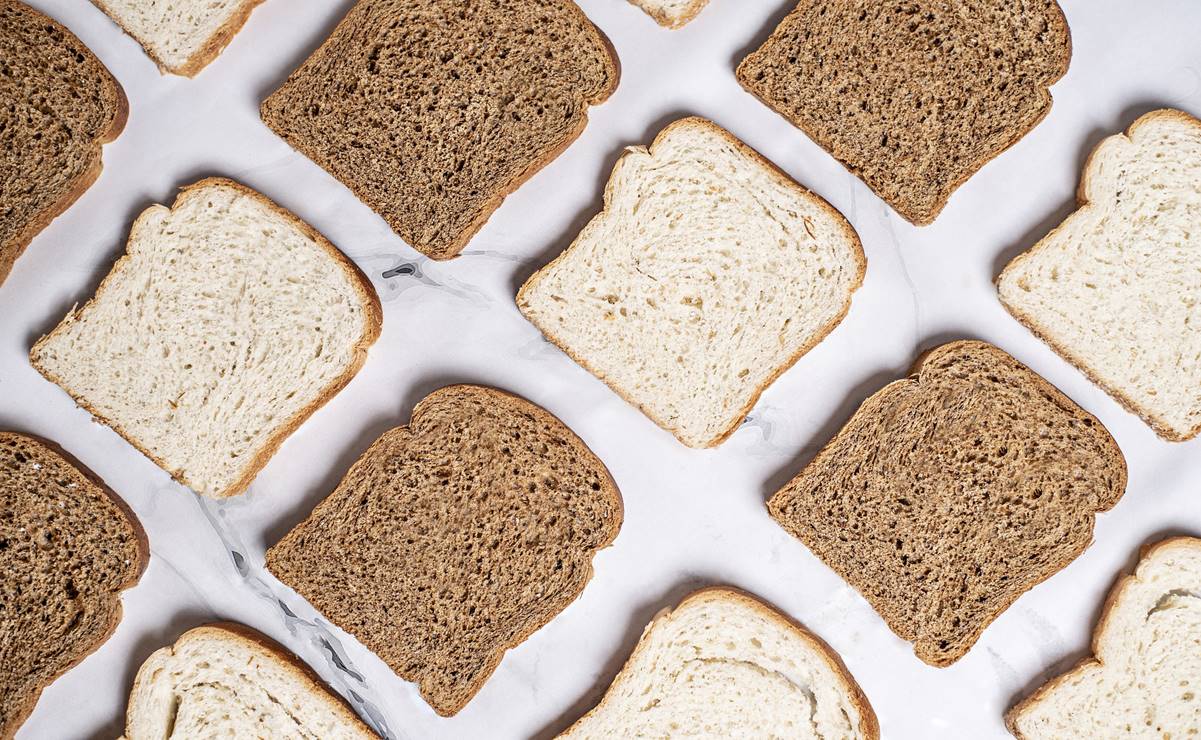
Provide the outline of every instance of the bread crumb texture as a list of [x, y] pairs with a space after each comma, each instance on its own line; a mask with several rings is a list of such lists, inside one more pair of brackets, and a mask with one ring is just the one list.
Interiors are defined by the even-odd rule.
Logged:
[[530, 279], [518, 294], [518, 308], [552, 341], [689, 447], [716, 445], [737, 427], [765, 387], [826, 335], [846, 315], [853, 292], [861, 285], [865, 263], [858, 237], [840, 213], [790, 179], [732, 135], [704, 119], [687, 118], [664, 128], [650, 148], [632, 146], [616, 165], [606, 189], [604, 207], [562, 255]]
[[673, 610], [659, 613], [646, 629], [633, 653], [598, 706], [558, 737], [568, 739], [704, 737], [745, 738], [793, 738], [811, 740], [874, 740], [880, 736], [875, 716], [855, 681], [828, 646], [769, 606], [741, 592], [723, 588], [710, 588], [692, 594]]
[[1007, 309], [1167, 439], [1181, 441], [1201, 433], [1201, 121], [1177, 110], [1161, 110], [1144, 115], [1124, 134], [1108, 138], [1096, 148], [1085, 167], [1079, 192], [1081, 207], [1027, 253], [1018, 256], [997, 279], [1000, 297]]
[[592, 556], [615, 539], [622, 520], [622, 499], [603, 464], [564, 424], [541, 408], [514, 396], [480, 386], [451, 386], [432, 393], [414, 409], [411, 425], [388, 431], [358, 460], [335, 491], [266, 555], [267, 567], [279, 580], [296, 590], [324, 615], [380, 656], [400, 677], [417, 683], [425, 700], [444, 717], [455, 714], [479, 691], [507, 649], [518, 645], [577, 598], [592, 575]]
[[768, 501], [772, 516], [863, 595], [897, 635], [913, 643], [917, 657], [933, 666], [947, 666], [964, 655], [988, 625], [1023, 593], [1068, 565], [1091, 543], [1095, 514], [1112, 508], [1124, 493], [1127, 475], [1123, 455], [1100, 422], [1007, 353], [979, 341], [959, 341], [938, 347], [920, 360], [910, 378], [894, 382], [870, 397], [817, 457]]
[[1021, 740], [1056, 740], [1073, 737], [1113, 740], [1129, 738], [1153, 740], [1193, 738], [1201, 735], [1201, 540], [1182, 536], [1161, 542], [1146, 551], [1134, 574], [1123, 579], [1110, 597], [1094, 638], [1095, 657], [1046, 685], [1010, 712], [1006, 719], [1012, 732]]
[[917, 225], [932, 223], [957, 187], [1034, 127], [1051, 109], [1048, 87], [1066, 72], [1071, 54], [1070, 32], [1056, 0], [962, 0], [952, 3], [935, 0], [802, 0], [761, 47], [742, 61], [736, 73], [742, 84], [834, 156], [904, 217]]
[[438, 260], [456, 256], [508, 194], [553, 158], [584, 130], [588, 106], [605, 101], [617, 85], [619, 70], [608, 41], [571, 0], [359, 0], [321, 48], [262, 104], [262, 118], [279, 136], [343, 182], [413, 247]]
[[707, 5], [709, 0], [630, 0], [631, 3], [640, 8], [662, 26], [673, 29], [681, 28], [694, 18]]
[[0, 636], [0, 737], [11, 738], [33, 709], [43, 688], [100, 646], [117, 626], [121, 616], [120, 592], [137, 583], [149, 553], [140, 526], [100, 483], [52, 445], [21, 435], [0, 431]]
[[141, 44], [152, 59], [163, 69], [175, 74], [193, 76], [216, 57], [235, 35], [261, 0], [92, 0], [95, 4]]

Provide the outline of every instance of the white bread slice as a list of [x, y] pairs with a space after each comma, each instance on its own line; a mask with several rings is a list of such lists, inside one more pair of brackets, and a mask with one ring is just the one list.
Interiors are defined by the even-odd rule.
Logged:
[[562, 734], [560, 738], [679, 737], [859, 739], [870, 740], [880, 737], [876, 717], [864, 695], [835, 652], [818, 638], [760, 600], [730, 588], [705, 588], [690, 595], [674, 610], [662, 610], [647, 627], [633, 653], [599, 704]]
[[1142, 417], [1166, 440], [1181, 441], [1201, 433], [1201, 121], [1177, 110], [1159, 110], [1140, 117], [1125, 134], [1107, 138], [1094, 150], [1085, 167], [1078, 194], [1081, 207], [1034, 247], [1011, 262], [997, 280], [1001, 302], [1018, 319], [1133, 412]]
[[710, 0], [630, 0], [630, 2], [643, 10], [662, 26], [673, 29], [677, 29], [685, 25], [695, 17], [707, 4]]
[[215, 623], [187, 631], [172, 645], [155, 651], [140, 668], [135, 679], [127, 710], [125, 740], [160, 740], [168, 737], [195, 740], [222, 738], [319, 738], [323, 740], [363, 740], [376, 737], [342, 700], [326, 688], [311, 670], [278, 644], [254, 630], [236, 623]]
[[689, 447], [716, 446], [737, 427], [766, 386], [829, 333], [845, 317], [854, 291], [861, 285], [866, 264], [857, 234], [842, 215], [723, 129], [702, 118], [686, 118], [668, 125], [649, 148], [632, 147], [618, 160], [605, 191], [603, 212], [593, 218], [567, 250], [528, 280], [517, 296], [518, 308], [553, 342]]
[[137, 40], [162, 71], [189, 77], [195, 76], [225, 48], [245, 23], [256, 6], [264, 0], [112, 0], [92, 0], [94, 4], [107, 14], [132, 37]]
[[1112, 738], [1181, 739], [1201, 736], [1201, 539], [1178, 536], [1146, 549], [1134, 575], [1123, 578], [1110, 594], [1092, 643], [1095, 657], [1049, 683], [1007, 713], [1007, 723], [1012, 733], [1023, 740], [1060, 740], [1064, 738], [1087, 738], [1105, 740]]
[[33, 366], [186, 486], [207, 496], [224, 497], [241, 493], [282, 442], [298, 425], [346, 384], [362, 365], [368, 348], [379, 335], [382, 317], [379, 301], [368, 279], [328, 241], [294, 216], [252, 190], [226, 179], [207, 179], [183, 189], [172, 208], [152, 205], [132, 225], [126, 255], [119, 259], [92, 299], [81, 309], [73, 309], [51, 333], [39, 340], [30, 353]]

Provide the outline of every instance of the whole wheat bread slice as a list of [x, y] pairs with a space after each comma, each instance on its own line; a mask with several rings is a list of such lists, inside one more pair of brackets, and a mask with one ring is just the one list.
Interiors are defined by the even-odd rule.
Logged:
[[0, 117], [0, 283], [4, 282], [17, 258], [33, 238], [86, 191], [101, 173], [101, 145], [118, 137], [127, 121], [128, 107], [124, 91], [100, 60], [64, 26], [17, 0], [0, 0]]
[[444, 717], [455, 714], [478, 692], [508, 649], [519, 644], [577, 598], [592, 575], [592, 556], [615, 538], [622, 522], [622, 499], [603, 464], [562, 422], [532, 403], [493, 389], [474, 386], [450, 386], [434, 392], [415, 407], [410, 425], [388, 431], [355, 463], [337, 489], [303, 522], [266, 553], [267, 568], [332, 621], [379, 655], [400, 677], [416, 682], [427, 702]]
[[837, 654], [817, 636], [758, 599], [737, 590], [715, 587], [697, 591], [683, 600], [674, 610], [664, 609], [646, 627], [634, 651], [599, 704], [558, 737], [576, 739], [701, 737], [746, 738], [790, 738], [814, 740], [877, 740], [880, 736], [876, 717], [866, 697]]
[[0, 738], [11, 738], [32, 711], [43, 688], [84, 659], [108, 639], [121, 619], [120, 593], [136, 584], [151, 555], [144, 531], [130, 510], [101, 480], [52, 442], [0, 431], [0, 717]]
[[1144, 418], [1165, 440], [1182, 441], [1201, 433], [1201, 121], [1179, 110], [1159, 110], [1140, 117], [1126, 133], [1107, 138], [1093, 152], [1085, 166], [1078, 191], [1079, 209], [1027, 252], [1014, 259], [997, 279], [1001, 302], [1017, 318], [1133, 412]]
[[367, 740], [376, 737], [338, 695], [329, 690], [312, 670], [289, 651], [261, 633], [240, 624], [227, 622], [204, 625], [185, 632], [174, 644], [155, 651], [139, 669], [129, 699], [124, 740], [248, 738], [338, 740]]
[[455, 257], [507, 196], [574, 141], [586, 125], [588, 106], [603, 102], [616, 88], [619, 76], [618, 61], [606, 38], [571, 0], [359, 0], [330, 37], [262, 106], [262, 120], [286, 141], [340, 180], [416, 249], [437, 260]]
[[763, 45], [741, 62], [736, 73], [741, 84], [822, 146], [909, 221], [924, 226], [935, 219], [955, 190], [990, 160], [1022, 138], [1051, 110], [1048, 87], [1066, 72], [1072, 51], [1069, 29], [1056, 0], [962, 0], [953, 4], [937, 0], [801, 0]]
[[633, 4], [643, 10], [662, 26], [672, 29], [677, 29], [682, 27], [692, 20], [708, 4], [709, 0], [628, 0]]
[[30, 355], [33, 366], [182, 483], [205, 496], [224, 497], [242, 493], [288, 435], [355, 376], [381, 329], [382, 311], [369, 279], [319, 233], [258, 193], [226, 179], [210, 178], [183, 189], [171, 208], [155, 205], [143, 212], [132, 226], [125, 257], [120, 258], [87, 305], [72, 310], [54, 330], [37, 342]]
[[934, 666], [947, 666], [964, 655], [988, 625], [1026, 591], [1065, 567], [1091, 543], [1095, 514], [1112, 508], [1124, 493], [1127, 471], [1121, 451], [1101, 423], [1024, 365], [990, 344], [961, 340], [934, 349], [917, 362], [910, 378], [892, 383], [868, 399], [845, 426], [798, 475], [768, 501], [771, 515], [866, 598], [898, 637], [914, 643], [916, 656]]

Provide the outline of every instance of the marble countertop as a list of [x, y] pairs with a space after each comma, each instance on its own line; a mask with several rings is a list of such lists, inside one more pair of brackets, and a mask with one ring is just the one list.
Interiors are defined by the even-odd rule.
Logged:
[[[871, 700], [886, 738], [1006, 738], [1001, 716], [1015, 697], [1084, 656], [1104, 595], [1144, 543], [1175, 533], [1201, 534], [1201, 441], [1167, 444], [1003, 311], [991, 282], [1002, 266], [1070, 213], [1083, 160], [1099, 139], [1123, 129], [1143, 112], [1167, 105], [1201, 115], [1201, 4], [1191, 1], [1062, 0], [1076, 46], [1070, 72], [1052, 88], [1055, 104], [1044, 123], [961, 187], [934, 226], [918, 229], [904, 222], [816, 145], [741, 89], [731, 70], [791, 6], [791, 0], [717, 0], [683, 31], [665, 32], [623, 0], [579, 1], [615, 44], [624, 69], [621, 85], [573, 146], [506, 201], [458, 260], [438, 264], [418, 255], [331, 177], [275, 137], [257, 118], [258, 103], [325, 37], [351, 0], [268, 0], [225, 52], [195, 80], [161, 76], [139, 47], [86, 0], [28, 0], [72, 28], [112, 70], [128, 92], [132, 112], [125, 133], [104, 151], [105, 173], [77, 204], [37, 237], [0, 291], [0, 427], [53, 438], [105, 479], [133, 507], [149, 534], [153, 557], [139, 585], [124, 595], [125, 617], [109, 642], [46, 690], [19, 738], [112, 738], [120, 732], [128, 688], [142, 660], [192, 626], [218, 619], [237, 620], [271, 635], [300, 655], [390, 738], [546, 738], [597, 701], [654, 613], [704, 584], [733, 584], [769, 600], [819, 634], [839, 652]], [[609, 466], [625, 497], [625, 524], [615, 544], [595, 558], [596, 575], [579, 600], [507, 656], [476, 698], [455, 718], [440, 718], [378, 659], [264, 572], [263, 553], [333, 488], [354, 459], [384, 430], [406, 422], [417, 399], [450, 382], [482, 382], [524, 395], [562, 418]], [[623, 146], [647, 143], [667, 122], [691, 113], [706, 116], [733, 132], [842, 211], [860, 233], [868, 260], [866, 281], [843, 324], [767, 390], [747, 421], [721, 448], [687, 450], [549, 344], [518, 313], [511, 298], [524, 278], [562, 249], [599, 206], [601, 188]], [[961, 336], [989, 340], [1015, 355], [1105, 422], [1127, 455], [1129, 490], [1114, 511], [1098, 517], [1095, 544], [1073, 564], [1026, 595], [991, 625], [969, 655], [945, 670], [925, 666], [859, 596], [768, 517], [763, 499], [811, 458], [868, 395], [905, 372], [920, 350]], [[294, 211], [340, 246], [372, 278], [385, 307], [384, 331], [359, 376], [284, 444], [244, 497], [219, 503], [196, 498], [29, 367], [27, 348], [74, 304], [88, 297], [121, 250], [131, 219], [152, 202], [171, 202], [177, 188], [208, 175], [232, 176]]]

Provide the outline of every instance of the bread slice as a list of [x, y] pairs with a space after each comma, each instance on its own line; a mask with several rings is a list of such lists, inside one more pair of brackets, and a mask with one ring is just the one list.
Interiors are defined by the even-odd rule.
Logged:
[[119, 259], [94, 296], [82, 309], [73, 309], [52, 332], [38, 341], [30, 352], [33, 366], [186, 486], [207, 496], [228, 497], [242, 492], [282, 442], [305, 419], [343, 387], [360, 368], [382, 325], [379, 301], [368, 279], [320, 234], [256, 192], [226, 179], [206, 179], [183, 189], [172, 207], [151, 206], [133, 224], [125, 256]]
[[417, 682], [424, 698], [440, 715], [454, 715], [478, 692], [508, 649], [519, 644], [577, 598], [592, 575], [592, 556], [614, 540], [622, 522], [622, 500], [604, 465], [565, 425], [546, 411], [518, 397], [479, 386], [450, 386], [434, 392], [415, 407], [410, 426], [393, 429], [379, 438], [355, 464], [335, 491], [301, 524], [267, 552], [267, 567], [279, 580], [296, 590], [324, 615], [375, 652], [402, 678]]
[[200, 740], [208, 738], [318, 738], [325, 740], [369, 739], [377, 737], [340, 698], [325, 687], [317, 676], [293, 654], [262, 634], [240, 624], [226, 622], [201, 626], [184, 633], [173, 645], [156, 650], [139, 669], [130, 695], [124, 740], [155, 740], [172, 737]]
[[811, 738], [815, 740], [874, 740], [880, 737], [877, 720], [864, 694], [834, 651], [812, 633], [754, 597], [728, 588], [708, 588], [691, 594], [673, 610], [663, 610], [649, 623], [633, 653], [598, 706], [570, 727], [560, 738], [709, 737]]
[[1008, 712], [1006, 720], [1012, 733], [1023, 740], [1055, 740], [1068, 737], [1109, 738], [1189, 738], [1201, 735], [1201, 539], [1182, 537], [1166, 540], [1146, 549], [1134, 575], [1123, 578], [1110, 594], [1093, 640], [1094, 657], [1049, 683]]
[[91, 0], [94, 4], [107, 14], [130, 35], [137, 40], [162, 71], [192, 78], [218, 56], [246, 22], [252, 11], [264, 0], [174, 0], [170, 3], [153, 0]]
[[1201, 433], [1201, 254], [1201, 121], [1181, 111], [1161, 110], [1141, 116], [1125, 134], [1107, 138], [1094, 151], [1084, 169], [1078, 193], [1080, 208], [1034, 247], [1011, 262], [996, 281], [1002, 303], [1018, 319], [1133, 412], [1144, 418], [1165, 440], [1182, 441]]
[[632, 147], [616, 164], [604, 194], [604, 207], [564, 253], [529, 279], [517, 295], [518, 308], [553, 342], [689, 447], [718, 445], [738, 426], [766, 386], [827, 335], [848, 311], [852, 294], [861, 285], [866, 264], [857, 234], [838, 211], [788, 177], [732, 135], [703, 118], [685, 118], [664, 128], [650, 148]]
[[921, 226], [933, 222], [954, 191], [986, 163], [1022, 138], [1050, 111], [1052, 100], [1047, 88], [1067, 72], [1071, 54], [1070, 32], [1056, 0], [965, 0], [954, 4], [933, 0], [902, 3], [871, 0], [801, 0], [765, 43], [740, 63], [736, 75], [743, 86], [806, 133], [908, 220]]
[[639, 7], [652, 17], [656, 22], [665, 27], [673, 29], [681, 28], [690, 21], [708, 4], [709, 0], [630, 0], [631, 3]]
[[101, 145], [115, 139], [124, 128], [129, 107], [123, 90], [100, 60], [64, 26], [17, 0], [0, 0], [0, 101], [0, 203], [0, 285], [4, 282], [14, 263], [33, 238], [89, 188], [102, 170]]
[[935, 348], [918, 361], [910, 378], [892, 383], [865, 401], [850, 421], [802, 472], [769, 500], [769, 511], [778, 522], [861, 593], [897, 635], [914, 644], [917, 657], [933, 666], [947, 666], [965, 655], [986, 627], [1023, 593], [1065, 567], [1091, 543], [1095, 514], [1112, 508], [1124, 493], [1127, 476], [1123, 454], [1101, 423], [1029, 369], [996, 347], [977, 341], [958, 341]]
[[0, 431], [0, 633], [3, 637], [0, 647], [0, 738], [11, 738], [32, 711], [43, 688], [84, 659], [108, 639], [121, 619], [121, 592], [136, 585], [151, 555], [144, 532], [132, 513], [102, 481], [52, 442]]
[[359, 0], [330, 37], [262, 106], [263, 121], [286, 141], [340, 180], [416, 249], [437, 260], [455, 257], [507, 196], [573, 142], [585, 128], [588, 106], [605, 101], [616, 88], [619, 76], [618, 60], [607, 39], [571, 0], [499, 0], [465, 3], [455, 0]]

